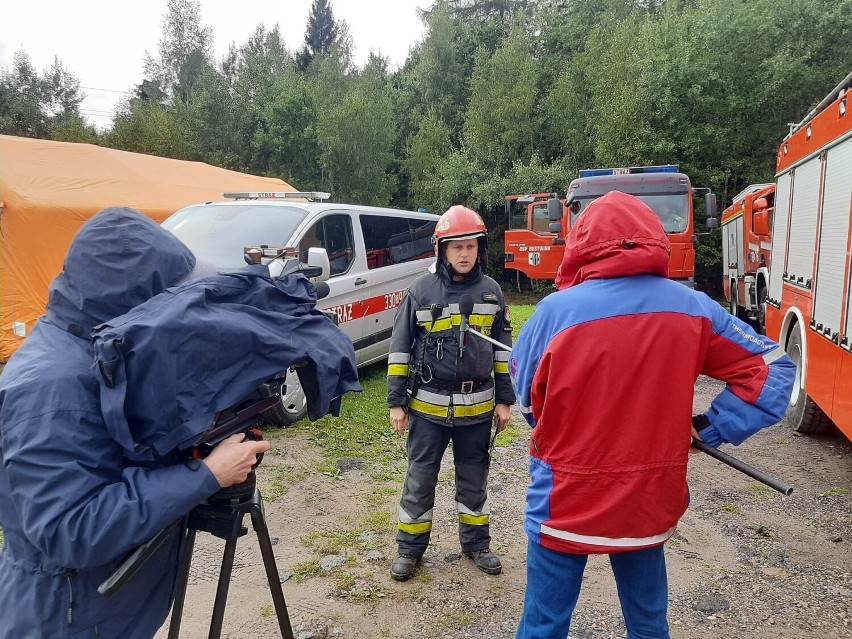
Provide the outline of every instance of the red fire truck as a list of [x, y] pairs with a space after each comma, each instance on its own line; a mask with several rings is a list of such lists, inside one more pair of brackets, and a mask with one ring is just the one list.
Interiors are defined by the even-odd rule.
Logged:
[[731, 313], [743, 320], [752, 323], [761, 333], [765, 333], [765, 303], [769, 278], [771, 251], [771, 222], [774, 209], [775, 183], [751, 185], [736, 196], [731, 204], [722, 214], [721, 219], [724, 274], [723, 285], [725, 296], [730, 304]]
[[[527, 275], [532, 280], [551, 280], [555, 278], [562, 256], [566, 236], [581, 213], [590, 202], [610, 191], [617, 190], [637, 196], [647, 204], [660, 216], [672, 246], [670, 277], [694, 288], [695, 241], [693, 197], [698, 189], [693, 188], [688, 177], [674, 165], [582, 170], [568, 188], [565, 200], [558, 200], [554, 194], [539, 193], [528, 196], [506, 196], [507, 229], [505, 236], [505, 268]], [[709, 228], [715, 227], [716, 203], [715, 196], [708, 192], [706, 198]], [[520, 213], [513, 213], [521, 204], [526, 208]]]
[[851, 72], [801, 123], [794, 125], [780, 147], [777, 158], [775, 210], [772, 234], [773, 265], [770, 271], [766, 313], [767, 334], [783, 344], [799, 367], [787, 419], [797, 432], [819, 432], [832, 422], [852, 440], [852, 311], [852, 281], [850, 274], [852, 195], [852, 116], [848, 112], [847, 100], [852, 83]]

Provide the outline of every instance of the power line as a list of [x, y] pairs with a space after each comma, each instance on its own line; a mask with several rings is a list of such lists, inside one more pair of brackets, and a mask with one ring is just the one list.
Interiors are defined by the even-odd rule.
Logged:
[[79, 87], [83, 89], [95, 91], [99, 91], [116, 93], [123, 94], [121, 93], [125, 93], [130, 90], [129, 89], [124, 91], [115, 90], [84, 86]]

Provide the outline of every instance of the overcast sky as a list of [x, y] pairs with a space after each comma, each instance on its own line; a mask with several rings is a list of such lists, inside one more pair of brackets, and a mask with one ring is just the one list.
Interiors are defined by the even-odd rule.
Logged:
[[[0, 66], [8, 68], [16, 52], [24, 49], [39, 73], [51, 66], [56, 55], [60, 58], [66, 69], [78, 77], [87, 96], [80, 107], [88, 120], [101, 127], [107, 124], [119, 97], [142, 80], [144, 52], [156, 55], [167, 6], [167, 0], [147, 0], [131, 3], [102, 0], [6, 0], [0, 13]], [[390, 58], [392, 68], [400, 66], [406, 59], [410, 46], [423, 38], [424, 30], [415, 10], [430, 7], [434, 0], [329, 0], [335, 17], [347, 21], [355, 46], [355, 62], [361, 66], [372, 49]], [[242, 46], [260, 22], [270, 29], [277, 23], [289, 49], [301, 48], [312, 0], [201, 0], [202, 22], [213, 29], [215, 61], [220, 61], [233, 41]]]

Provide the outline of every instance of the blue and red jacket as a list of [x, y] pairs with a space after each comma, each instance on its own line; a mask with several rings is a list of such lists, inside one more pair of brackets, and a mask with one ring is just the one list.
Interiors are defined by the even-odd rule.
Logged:
[[727, 313], [709, 297], [667, 279], [670, 246], [658, 217], [638, 198], [614, 191], [591, 203], [569, 235], [557, 280], [558, 291], [541, 301], [520, 334], [509, 365], [523, 415], [534, 428], [531, 435], [531, 484], [528, 490], [525, 529], [532, 540], [548, 548], [565, 553], [614, 553], [662, 545], [673, 533], [688, 504], [687, 465], [692, 426], [694, 385], [700, 374], [727, 382], [702, 420], [701, 438], [710, 445], [739, 444], [757, 431], [781, 420], [787, 408], [796, 367], [778, 345]]

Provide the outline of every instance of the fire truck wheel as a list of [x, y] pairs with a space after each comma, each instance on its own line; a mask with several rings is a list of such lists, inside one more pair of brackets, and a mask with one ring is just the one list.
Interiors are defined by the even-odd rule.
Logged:
[[280, 403], [264, 411], [264, 416], [268, 422], [276, 426], [287, 427], [303, 419], [307, 413], [307, 405], [306, 398], [297, 374], [291, 367], [287, 373], [281, 385]]
[[756, 322], [758, 331], [761, 335], [766, 335], [766, 327], [765, 322], [766, 318], [767, 292], [766, 287], [761, 287], [758, 294], [757, 318]]
[[742, 307], [738, 305], [737, 300], [737, 293], [736, 286], [737, 285], [733, 284], [731, 290], [730, 312], [734, 316], [743, 321], [748, 322], [747, 316], [745, 311]]
[[797, 325], [794, 329], [787, 342], [785, 350], [796, 365], [797, 371], [793, 390], [785, 420], [795, 432], [806, 434], [816, 434], [824, 432], [830, 424], [830, 420], [819, 407], [806, 393], [804, 389], [804, 380], [801, 373], [803, 357], [802, 346], [802, 337]]

